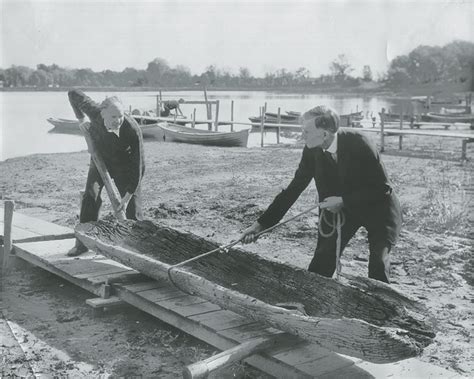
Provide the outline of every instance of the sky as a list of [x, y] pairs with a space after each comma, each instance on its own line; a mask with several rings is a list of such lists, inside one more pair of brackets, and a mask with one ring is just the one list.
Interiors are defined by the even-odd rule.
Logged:
[[19, 65], [35, 68], [38, 63], [53, 64], [70, 68], [90, 68], [95, 71], [109, 70], [120, 71], [127, 67], [146, 69], [148, 63], [156, 58], [164, 58], [172, 68], [178, 65], [187, 66], [193, 74], [201, 74], [210, 64], [237, 74], [240, 67], [247, 67], [252, 75], [257, 76], [283, 68], [292, 71], [304, 66], [314, 76], [329, 73], [329, 64], [340, 54], [345, 54], [354, 69], [353, 75], [361, 75], [363, 66], [370, 65], [374, 75], [387, 71], [389, 62], [396, 56], [406, 54], [419, 45], [444, 45], [456, 39], [474, 42], [474, 0], [452, 1], [431, 0], [329, 1], [230, 1], [188, 1], [54, 0], [0, 0], [1, 8], [1, 68]]

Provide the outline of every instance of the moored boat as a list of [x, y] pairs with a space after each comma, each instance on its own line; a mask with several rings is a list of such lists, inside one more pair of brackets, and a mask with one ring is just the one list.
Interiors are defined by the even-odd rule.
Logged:
[[159, 124], [159, 127], [163, 130], [164, 136], [164, 140], [168, 142], [176, 142], [205, 145], [229, 147], [245, 147], [247, 146], [250, 129], [246, 129], [238, 131], [228, 132], [211, 131], [164, 122]]
[[474, 114], [448, 114], [431, 112], [421, 116], [421, 121], [436, 122], [465, 123], [469, 123], [474, 124]]
[[[434, 335], [433, 326], [424, 306], [413, 299], [407, 297], [386, 284], [367, 278], [346, 276], [340, 281], [324, 277], [282, 262], [266, 259], [256, 254], [237, 248], [230, 248], [224, 253], [211, 254], [179, 267], [173, 265], [218, 248], [216, 243], [187, 232], [183, 232], [149, 221], [130, 221], [102, 220], [94, 223], [80, 224], [76, 227], [76, 236], [90, 249], [128, 266], [152, 278], [168, 280], [180, 289], [198, 296], [252, 320], [258, 321], [321, 345], [333, 351], [377, 363], [392, 362], [418, 355], [431, 342]], [[292, 310], [289, 304], [293, 304], [298, 311]]]
[[[51, 133], [66, 134], [79, 135], [83, 135], [82, 131], [80, 130], [78, 120], [73, 120], [51, 117], [46, 120], [55, 127], [51, 128], [48, 132]], [[148, 138], [152, 139], [163, 140], [163, 132], [157, 122], [151, 123], [139, 124], [141, 130], [144, 138]]]

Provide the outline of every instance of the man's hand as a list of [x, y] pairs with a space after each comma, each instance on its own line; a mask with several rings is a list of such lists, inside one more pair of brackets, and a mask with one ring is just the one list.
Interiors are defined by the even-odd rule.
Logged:
[[117, 210], [117, 214], [119, 212], [125, 211], [132, 196], [133, 196], [132, 194], [127, 192], [121, 200], [120, 204]]
[[251, 225], [251, 226], [244, 230], [240, 238], [242, 240], [242, 244], [248, 244], [256, 241], [258, 238], [257, 234], [263, 230], [264, 230], [263, 226], [256, 221]]
[[342, 209], [344, 205], [342, 197], [336, 196], [330, 196], [323, 200], [323, 201], [320, 205], [321, 210], [322, 209], [326, 209], [332, 213], [336, 213]]

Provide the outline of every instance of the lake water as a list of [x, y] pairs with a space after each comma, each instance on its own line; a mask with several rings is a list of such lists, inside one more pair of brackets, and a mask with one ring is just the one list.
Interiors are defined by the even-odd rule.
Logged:
[[[0, 160], [39, 153], [73, 152], [87, 149], [84, 137], [47, 133], [53, 127], [45, 119], [52, 117], [75, 119], [66, 92], [0, 92], [0, 113], [1, 117], [0, 142]], [[230, 120], [231, 100], [234, 100], [234, 121], [248, 122], [249, 116], [258, 116], [260, 107], [267, 103], [267, 111], [276, 112], [280, 106], [282, 114], [286, 111], [305, 111], [317, 105], [328, 105], [340, 113], [347, 113], [362, 109], [365, 114], [377, 114], [383, 106], [387, 109], [399, 106], [401, 101], [377, 97], [336, 96], [313, 94], [288, 94], [254, 91], [208, 91], [209, 100], [220, 100], [219, 120]], [[156, 92], [87, 92], [89, 96], [99, 103], [108, 96], [118, 96], [126, 107], [138, 108], [142, 110], [156, 109]], [[203, 91], [163, 92], [163, 100], [169, 99], [204, 100]], [[190, 117], [196, 107], [196, 119], [207, 119], [204, 105], [183, 104], [181, 108], [185, 116]], [[249, 140], [249, 147], [260, 146], [260, 137], [258, 133], [252, 133]], [[265, 144], [276, 143], [275, 133], [267, 133]], [[229, 126], [221, 126], [219, 130], [228, 130]], [[241, 126], [236, 129], [249, 127]]]

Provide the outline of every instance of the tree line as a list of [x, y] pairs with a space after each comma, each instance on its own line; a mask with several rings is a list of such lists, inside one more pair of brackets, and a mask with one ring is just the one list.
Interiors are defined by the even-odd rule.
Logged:
[[12, 66], [6, 69], [0, 69], [0, 82], [5, 87], [30, 87], [42, 89], [60, 87], [75, 87], [164, 88], [190, 88], [198, 84], [219, 88], [263, 88], [308, 87], [357, 86], [365, 82], [376, 82], [388, 85], [403, 85], [433, 83], [464, 83], [471, 80], [471, 89], [474, 72], [474, 43], [463, 41], [454, 41], [442, 47], [436, 46], [419, 46], [406, 55], [398, 56], [391, 61], [387, 71], [375, 77], [369, 64], [364, 66], [361, 73], [357, 74], [346, 56], [342, 53], [330, 63], [330, 74], [313, 77], [307, 68], [301, 67], [293, 71], [283, 68], [267, 73], [262, 77], [254, 77], [248, 68], [242, 66], [236, 74], [211, 64], [200, 75], [192, 74], [189, 68], [181, 65], [171, 67], [165, 59], [157, 58], [149, 62], [146, 69], [142, 70], [129, 67], [120, 72], [109, 70], [97, 72], [87, 68], [75, 69], [61, 67], [55, 64], [50, 65], [40, 64], [34, 69], [23, 66]]

